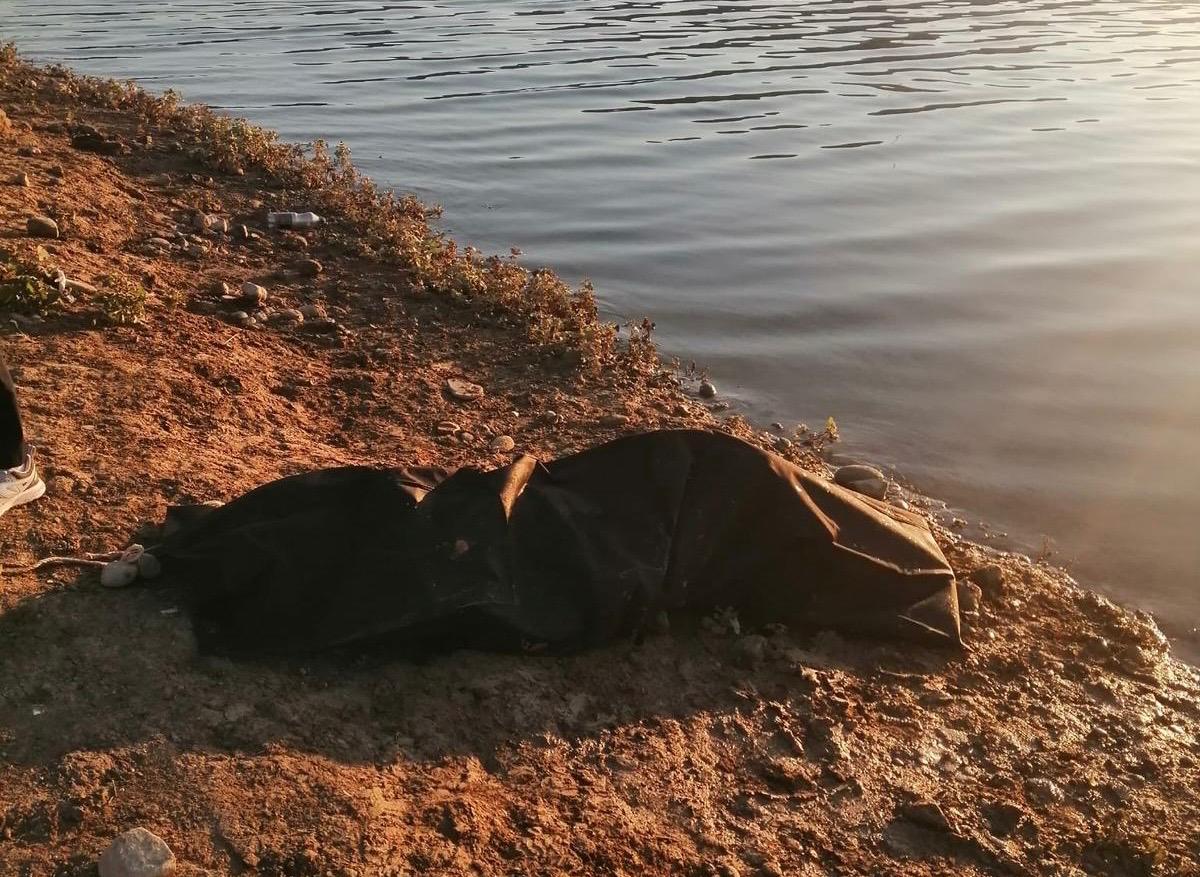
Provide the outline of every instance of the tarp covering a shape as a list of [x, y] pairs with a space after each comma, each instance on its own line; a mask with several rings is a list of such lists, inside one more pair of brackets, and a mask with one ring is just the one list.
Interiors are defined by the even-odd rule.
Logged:
[[746, 624], [777, 622], [960, 643], [953, 573], [921, 517], [851, 492], [731, 436], [698, 431], [661, 431], [627, 437], [544, 464], [527, 455], [494, 471], [346, 467], [297, 475], [262, 486], [217, 509], [173, 509], [158, 554], [171, 581], [183, 586], [201, 649], [232, 654], [300, 652], [352, 645], [382, 645], [416, 653], [460, 647], [502, 650], [575, 650], [635, 635], [656, 612], [733, 607]]

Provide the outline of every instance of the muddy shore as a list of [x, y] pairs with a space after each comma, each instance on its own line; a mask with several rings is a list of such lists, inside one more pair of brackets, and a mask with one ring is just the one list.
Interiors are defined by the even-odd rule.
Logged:
[[[457, 654], [421, 665], [342, 656], [253, 666], [197, 656], [189, 628], [168, 589], [103, 590], [93, 570], [16, 571], [43, 556], [120, 548], [172, 503], [227, 499], [278, 475], [349, 462], [495, 465], [520, 450], [550, 457], [628, 432], [675, 425], [726, 430], [824, 472], [813, 435], [764, 436], [658, 362], [644, 326], [615, 329], [598, 321], [589, 289], [569, 290], [551, 274], [465, 251], [437, 235], [422, 204], [376, 192], [336, 150], [305, 156], [256, 129], [115, 84], [26, 65], [7, 52], [0, 61], [0, 343], [14, 369], [50, 489], [45, 499], [0, 520], [0, 874], [94, 875], [98, 856], [120, 832], [142, 825], [171, 845], [180, 875], [624, 874], [765, 875], [1200, 875], [1200, 673], [1174, 659], [1153, 621], [1079, 588], [1058, 570], [988, 551], [939, 526], [938, 540], [979, 606], [967, 615], [965, 656], [844, 638], [825, 631], [741, 630], [735, 619], [680, 620], [651, 640], [564, 659]], [[329, 220], [315, 230], [269, 230], [268, 209], [315, 210]], [[462, 402], [445, 392], [450, 377], [481, 385], [483, 398]]]

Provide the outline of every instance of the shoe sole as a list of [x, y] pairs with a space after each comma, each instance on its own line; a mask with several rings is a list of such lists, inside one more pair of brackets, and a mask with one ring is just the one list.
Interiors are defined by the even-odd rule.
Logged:
[[42, 497], [46, 491], [46, 486], [44, 481], [39, 480], [24, 491], [16, 496], [5, 504], [0, 504], [0, 516], [10, 510], [34, 501]]

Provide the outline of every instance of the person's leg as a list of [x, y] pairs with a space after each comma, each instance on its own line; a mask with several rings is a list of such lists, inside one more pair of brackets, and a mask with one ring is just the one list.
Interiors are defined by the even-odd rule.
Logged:
[[0, 352], [0, 470], [20, 467], [25, 461], [26, 456], [24, 435], [16, 393], [15, 386], [2, 354]]

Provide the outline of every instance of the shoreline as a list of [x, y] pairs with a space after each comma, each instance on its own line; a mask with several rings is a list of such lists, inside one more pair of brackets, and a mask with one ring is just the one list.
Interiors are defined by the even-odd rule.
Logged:
[[[85, 874], [115, 835], [140, 824], [170, 842], [182, 874], [589, 873], [792, 874], [1199, 874], [1200, 673], [1172, 658], [1153, 620], [1080, 588], [1060, 570], [980, 547], [939, 525], [935, 534], [977, 609], [967, 614], [965, 657], [817, 632], [743, 631], [723, 621], [564, 659], [458, 654], [420, 666], [326, 658], [259, 667], [197, 657], [170, 593], [102, 590], [89, 572], [12, 573], [42, 555], [107, 550], [123, 545], [174, 501], [226, 499], [253, 484], [305, 469], [353, 462], [495, 465], [516, 450], [552, 457], [629, 432], [666, 427], [723, 429], [825, 474], [828, 466], [800, 440], [785, 446], [735, 415], [721, 418], [659, 361], [648, 332], [601, 323], [590, 289], [570, 290], [553, 275], [466, 251], [431, 228], [426, 207], [407, 197], [386, 198], [335, 149], [307, 156], [259, 128], [116, 83], [24, 64], [9, 51], [0, 60], [0, 178], [3, 338], [47, 472], [48, 497], [3, 519], [0, 544], [0, 872]], [[267, 209], [314, 210], [329, 220], [313, 231], [281, 232], [266, 228]], [[463, 404], [442, 392], [449, 377], [482, 385], [484, 398]], [[55, 220], [58, 237], [30, 238], [26, 221], [37, 214]], [[50, 293], [57, 270], [74, 284]]]

